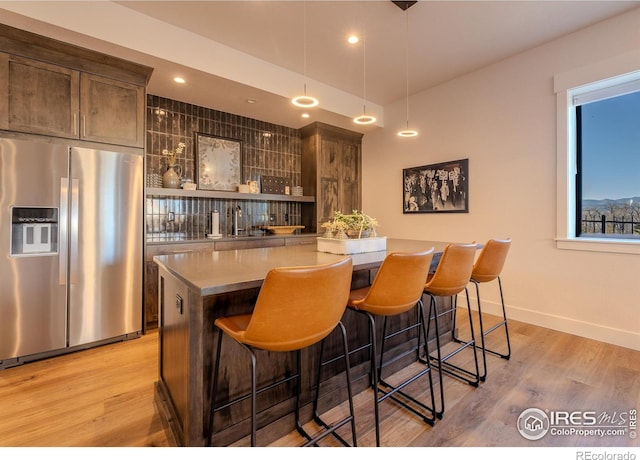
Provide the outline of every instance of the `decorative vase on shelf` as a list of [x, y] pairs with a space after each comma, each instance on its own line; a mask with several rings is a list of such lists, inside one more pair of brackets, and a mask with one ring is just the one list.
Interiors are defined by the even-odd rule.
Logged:
[[179, 189], [181, 184], [180, 176], [182, 171], [180, 166], [176, 164], [177, 165], [172, 165], [168, 166], [167, 170], [163, 176], [163, 187], [166, 188]]
[[321, 236], [324, 238], [333, 238], [334, 236], [332, 230], [330, 228], [326, 228], [326, 229], [323, 235]]
[[348, 237], [344, 230], [340, 228], [335, 232], [334, 237], [336, 239], [344, 240], [348, 239]]

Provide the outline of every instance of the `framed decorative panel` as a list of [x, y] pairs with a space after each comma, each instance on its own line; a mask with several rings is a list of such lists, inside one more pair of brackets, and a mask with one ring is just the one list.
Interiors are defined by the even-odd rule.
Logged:
[[213, 190], [236, 191], [238, 186], [242, 181], [242, 143], [238, 140], [199, 133], [195, 133], [197, 188], [203, 190]]
[[440, 213], [444, 212], [457, 213], [469, 213], [468, 190], [469, 182], [468, 159], [447, 162], [403, 169], [403, 213], [407, 214], [416, 213]]

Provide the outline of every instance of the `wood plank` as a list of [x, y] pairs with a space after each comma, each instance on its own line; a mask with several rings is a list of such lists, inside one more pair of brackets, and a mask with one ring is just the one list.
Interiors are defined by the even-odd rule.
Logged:
[[[541, 446], [638, 447], [640, 442], [627, 436], [611, 436], [607, 437], [547, 436], [538, 441], [527, 441], [516, 430], [516, 420], [522, 410], [531, 407], [553, 410], [590, 410], [611, 412], [640, 407], [640, 352], [510, 320], [513, 354], [509, 361], [488, 355], [489, 375], [478, 389], [445, 377], [447, 408], [444, 418], [431, 427], [419, 421], [411, 414], [390, 402], [381, 404], [382, 446]], [[0, 371], [0, 446], [174, 446], [165, 430], [154, 401], [154, 385], [158, 377], [158, 332], [153, 331], [140, 338], [35, 362]], [[355, 396], [356, 418], [360, 446], [375, 446], [371, 390], [366, 389]], [[293, 432], [273, 442], [273, 446], [294, 446], [302, 444], [300, 436]], [[346, 409], [342, 404], [325, 415], [328, 420], [340, 418]], [[242, 439], [233, 445], [248, 445], [248, 439]], [[336, 445], [328, 438], [322, 445]], [[343, 434], [349, 440], [348, 426]]]

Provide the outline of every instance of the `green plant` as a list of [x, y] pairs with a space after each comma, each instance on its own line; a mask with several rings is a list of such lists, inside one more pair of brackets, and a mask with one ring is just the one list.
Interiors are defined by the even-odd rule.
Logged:
[[337, 232], [341, 230], [345, 232], [354, 234], [358, 237], [362, 236], [363, 232], [368, 233], [373, 230], [379, 225], [376, 219], [357, 210], [353, 210], [351, 214], [344, 214], [339, 211], [335, 211], [332, 220], [322, 224], [322, 228], [328, 228], [333, 232]]

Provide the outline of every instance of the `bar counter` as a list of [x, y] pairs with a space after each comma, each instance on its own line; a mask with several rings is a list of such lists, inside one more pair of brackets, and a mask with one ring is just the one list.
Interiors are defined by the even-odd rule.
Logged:
[[[213, 323], [217, 317], [251, 312], [267, 271], [277, 267], [313, 265], [333, 262], [348, 256], [317, 252], [315, 244], [222, 251], [196, 251], [187, 253], [155, 256], [154, 260], [158, 265], [160, 318], [159, 325], [159, 379], [156, 385], [156, 398], [164, 418], [169, 425], [178, 445], [201, 446], [206, 444], [210, 401], [209, 388], [213, 366], [214, 345], [218, 332], [214, 330]], [[262, 394], [258, 398], [259, 426], [269, 425], [258, 432], [258, 443], [263, 445], [293, 430], [293, 387], [285, 386]], [[386, 250], [352, 255], [353, 265], [352, 289], [370, 284], [380, 264], [389, 252], [413, 252], [435, 248], [434, 269], [446, 242], [387, 239]], [[250, 385], [249, 361], [245, 351], [231, 340], [224, 340], [221, 373], [223, 377], [216, 399], [226, 401], [248, 392]], [[249, 400], [216, 415], [214, 445], [229, 445], [249, 434]], [[346, 389], [342, 388], [343, 378], [332, 379], [343, 370], [337, 365], [323, 370], [321, 412], [345, 399]], [[262, 357], [258, 370], [259, 385], [291, 372], [293, 354], [273, 354]], [[366, 321], [348, 310], [343, 319], [348, 334], [350, 351], [366, 342], [368, 337]], [[310, 402], [317, 363], [316, 348], [303, 352], [302, 403]], [[416, 336], [398, 336], [389, 345], [390, 354], [397, 357], [393, 365], [400, 369], [416, 357], [407, 351], [415, 344]], [[366, 350], [352, 357], [352, 375], [355, 392], [368, 387], [368, 354]], [[328, 353], [340, 354], [340, 339], [330, 335], [325, 346]], [[407, 316], [399, 318], [400, 324], [409, 323], [415, 318]], [[302, 416], [310, 416], [310, 404], [305, 405]], [[444, 323], [441, 334], [449, 328]]]

